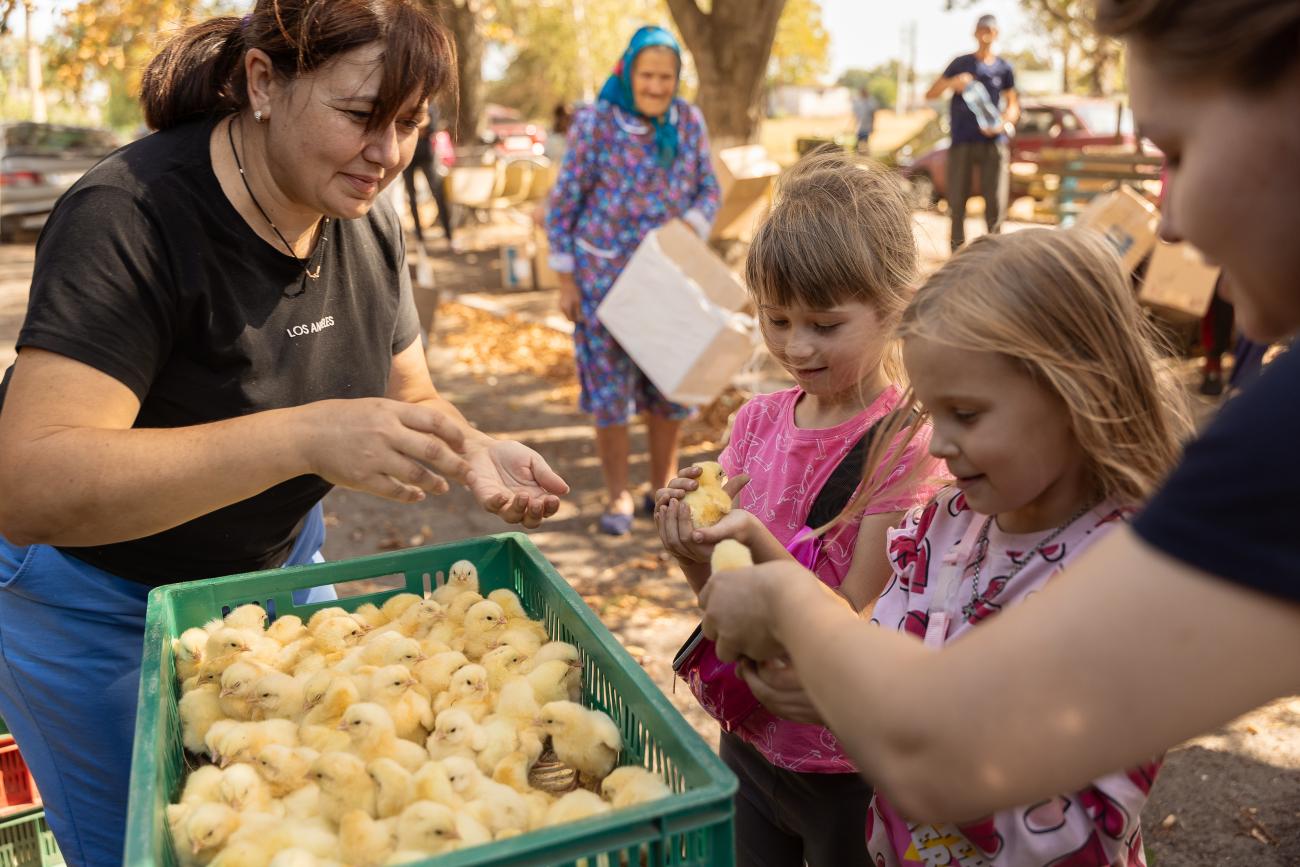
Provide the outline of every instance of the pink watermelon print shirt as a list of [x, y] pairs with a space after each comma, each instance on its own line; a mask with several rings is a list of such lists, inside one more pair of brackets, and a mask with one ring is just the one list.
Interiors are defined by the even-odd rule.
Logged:
[[[803, 390], [794, 388], [754, 397], [738, 411], [728, 445], [718, 459], [730, 477], [745, 472], [752, 478], [737, 499], [736, 506], [753, 513], [782, 544], [787, 546], [804, 526], [815, 499], [835, 467], [871, 427], [900, 406], [901, 391], [890, 385], [861, 413], [833, 428], [805, 430], [796, 426], [793, 413]], [[825, 727], [782, 720], [760, 706], [734, 732], [756, 748], [773, 764], [791, 771], [825, 773], [853, 773], [856, 769], [833, 734]], [[826, 585], [838, 589], [850, 568], [862, 516], [834, 528], [823, 537], [821, 551], [813, 570]], [[893, 492], [868, 504], [865, 515], [904, 511], [929, 497], [933, 487], [911, 492]], [[928, 429], [908, 446], [896, 475], [900, 475], [918, 461], [927, 461], [938, 475], [938, 465], [927, 455]]]
[[[949, 865], [953, 867], [1145, 867], [1139, 816], [1160, 765], [1158, 761], [1096, 780], [1083, 789], [998, 813], [979, 822], [960, 825], [913, 824], [906, 821], [879, 792], [873, 799], [867, 821], [868, 846], [878, 867]], [[1051, 531], [1020, 535], [1004, 533], [992, 522], [981, 568], [981, 587], [969, 616], [962, 608], [971, 603], [976, 556], [973, 552], [964, 565], [950, 556], [960, 548], [973, 521], [981, 525], [987, 517], [969, 510], [959, 489], [947, 488], [925, 507], [913, 509], [890, 535], [889, 549], [895, 575], [875, 606], [872, 622], [923, 639], [933, 611], [941, 610], [936, 597], [946, 557], [962, 571], [950, 608], [945, 644], [1007, 607], [1020, 603], [1043, 587], [1072, 558], [1125, 521], [1134, 510], [1113, 502], [1103, 502], [1082, 517], [1024, 565], [1010, 582], [1004, 576]]]

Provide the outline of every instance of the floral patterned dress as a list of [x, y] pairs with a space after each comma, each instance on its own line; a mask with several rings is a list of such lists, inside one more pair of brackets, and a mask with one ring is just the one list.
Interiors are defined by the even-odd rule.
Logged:
[[604, 100], [578, 113], [569, 132], [567, 152], [550, 199], [546, 224], [552, 269], [572, 273], [581, 296], [581, 314], [575, 326], [575, 352], [581, 389], [580, 407], [601, 427], [625, 424], [637, 413], [648, 412], [668, 418], [686, 418], [690, 409], [667, 401], [598, 321], [595, 311], [647, 233], [675, 218], [682, 218], [703, 236], [707, 234], [718, 207], [719, 189], [712, 167], [706, 129], [699, 110], [678, 98], [672, 106], [679, 135], [678, 155], [668, 170], [658, 165], [652, 128], [645, 120]]

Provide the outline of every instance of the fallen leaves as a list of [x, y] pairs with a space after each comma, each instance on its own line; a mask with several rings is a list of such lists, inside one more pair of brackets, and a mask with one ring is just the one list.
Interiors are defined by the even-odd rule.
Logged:
[[513, 374], [526, 374], [566, 385], [575, 380], [572, 337], [541, 325], [527, 322], [515, 315], [498, 316], [453, 302], [441, 304], [437, 314], [439, 340], [453, 355], [454, 359], [465, 366], [473, 374], [486, 377], [491, 384], [497, 383], [496, 377]]

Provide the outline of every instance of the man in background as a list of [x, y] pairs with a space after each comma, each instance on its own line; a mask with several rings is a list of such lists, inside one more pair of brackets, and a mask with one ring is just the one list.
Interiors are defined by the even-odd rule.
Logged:
[[1009, 200], [1009, 149], [1008, 130], [1013, 131], [1020, 114], [1012, 66], [994, 52], [998, 34], [997, 21], [991, 14], [978, 18], [974, 34], [978, 45], [977, 52], [956, 57], [925, 95], [931, 101], [950, 91], [951, 142], [947, 166], [947, 195], [952, 223], [951, 246], [954, 252], [963, 244], [966, 203], [971, 193], [973, 172], [978, 167], [989, 233], [999, 233]]

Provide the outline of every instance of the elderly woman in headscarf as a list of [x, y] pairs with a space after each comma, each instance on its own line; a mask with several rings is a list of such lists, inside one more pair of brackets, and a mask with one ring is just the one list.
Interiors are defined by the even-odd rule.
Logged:
[[[575, 352], [581, 388], [580, 407], [593, 416], [608, 500], [599, 524], [601, 532], [620, 536], [630, 531], [636, 504], [629, 490], [629, 418], [646, 413], [650, 448], [650, 492], [666, 485], [676, 466], [680, 427], [690, 410], [666, 400], [596, 318], [596, 309], [646, 234], [677, 217], [706, 237], [719, 203], [718, 185], [712, 169], [705, 125], [699, 110], [677, 96], [682, 56], [676, 38], [659, 26], [638, 29], [594, 105], [578, 113], [569, 132], [567, 152], [550, 200], [546, 223], [551, 267], [559, 274], [561, 311], [575, 324]], [[647, 494], [642, 508], [652, 514], [654, 500]]]

